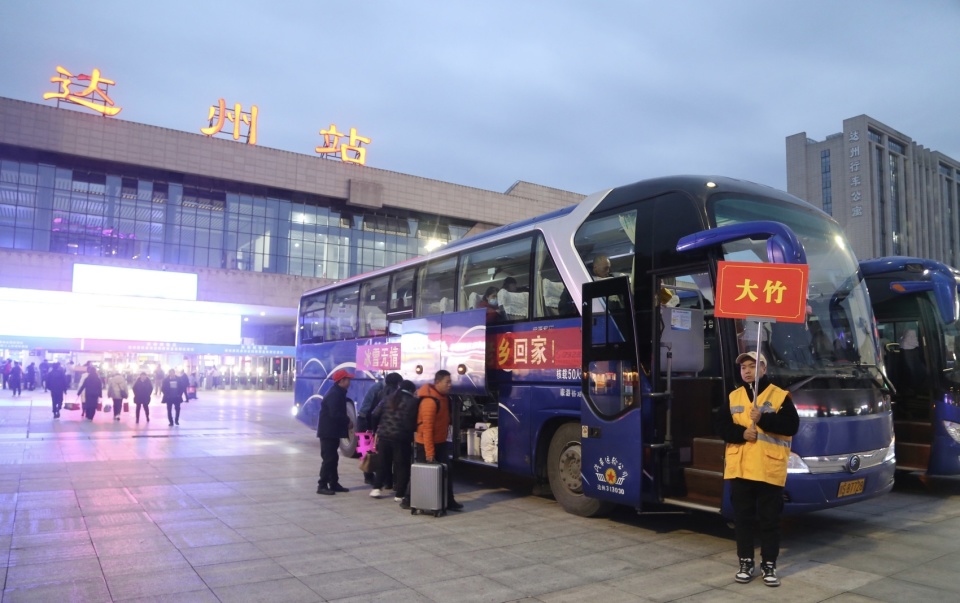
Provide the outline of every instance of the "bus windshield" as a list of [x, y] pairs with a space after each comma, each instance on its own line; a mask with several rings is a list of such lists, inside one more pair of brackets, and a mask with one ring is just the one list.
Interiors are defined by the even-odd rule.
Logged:
[[[764, 350], [768, 355], [768, 372], [788, 382], [813, 375], [835, 375], [863, 367], [877, 367], [878, 357], [866, 286], [859, 275], [858, 264], [837, 224], [815, 210], [767, 199], [762, 201], [746, 198], [717, 195], [709, 205], [712, 220], [717, 227], [752, 221], [773, 219], [790, 227], [804, 246], [809, 266], [809, 280], [805, 323], [764, 323], [761, 337]], [[723, 245], [724, 259], [730, 261], [767, 262], [766, 241], [740, 240]], [[737, 321], [740, 350], [755, 349], [758, 337], [756, 321]]]

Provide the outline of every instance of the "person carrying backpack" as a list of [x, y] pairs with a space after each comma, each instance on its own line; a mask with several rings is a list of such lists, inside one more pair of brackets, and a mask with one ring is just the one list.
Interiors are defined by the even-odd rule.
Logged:
[[[369, 389], [357, 412], [357, 432], [375, 432], [378, 426], [372, 416], [373, 411], [397, 390], [403, 379], [401, 374], [394, 372], [387, 375], [383, 382], [379, 382]], [[376, 479], [374, 472], [364, 472], [364, 483], [373, 485]]]
[[409, 483], [413, 435], [416, 429], [416, 419], [419, 399], [416, 395], [416, 385], [407, 379], [399, 383], [399, 388], [374, 409], [372, 417], [377, 426], [377, 446], [381, 469], [377, 474], [369, 496], [379, 498], [385, 485], [393, 484], [396, 492], [395, 501], [400, 503]]
[[[442, 463], [447, 465], [447, 511], [459, 511], [463, 509], [463, 505], [455, 500], [452, 485], [453, 478], [449, 445], [447, 441], [447, 433], [450, 426], [450, 403], [448, 395], [452, 388], [451, 372], [441, 369], [435, 373], [434, 382], [425, 384], [416, 392], [420, 400], [415, 437], [415, 462]], [[410, 489], [399, 505], [404, 509], [410, 509]]]

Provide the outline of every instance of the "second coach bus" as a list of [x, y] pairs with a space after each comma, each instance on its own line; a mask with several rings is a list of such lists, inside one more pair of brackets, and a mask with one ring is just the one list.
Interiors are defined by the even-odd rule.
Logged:
[[867, 260], [860, 263], [877, 320], [885, 368], [896, 389], [893, 399], [894, 428], [897, 441], [897, 469], [938, 475], [960, 475], [960, 336], [960, 304], [958, 300], [959, 271], [942, 263], [927, 259], [897, 256]]
[[[377, 378], [394, 369], [420, 385], [444, 368], [453, 375], [452, 445], [456, 462], [484, 464], [546, 483], [559, 503], [569, 512], [585, 516], [601, 514], [617, 503], [641, 510], [656, 502], [732, 515], [729, 494], [722, 478], [724, 444], [713, 435], [714, 412], [726, 410], [727, 394], [739, 385], [734, 358], [761, 343], [772, 381], [791, 392], [801, 417], [800, 432], [793, 438], [785, 494], [787, 512], [810, 511], [863, 500], [891, 490], [895, 459], [890, 399], [878, 363], [873, 316], [856, 261], [839, 226], [829, 216], [794, 197], [767, 187], [727, 178], [685, 176], [647, 180], [593, 194], [574, 206], [457, 241], [429, 255], [307, 292], [301, 300], [295, 411], [304, 422], [316, 425], [319, 401], [330, 386], [328, 376], [342, 366], [357, 370], [349, 396], [358, 401]], [[806, 321], [801, 325], [713, 317], [717, 262], [722, 261], [808, 263]]]

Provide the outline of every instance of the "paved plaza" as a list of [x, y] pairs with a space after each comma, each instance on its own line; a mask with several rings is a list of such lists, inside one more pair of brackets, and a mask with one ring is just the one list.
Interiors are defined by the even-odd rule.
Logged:
[[781, 588], [736, 584], [733, 531], [716, 515], [667, 513], [638, 516], [628, 509], [603, 519], [583, 519], [564, 513], [553, 500], [530, 495], [531, 484], [476, 468], [459, 470], [455, 490], [466, 511], [437, 519], [401, 511], [391, 498], [371, 499], [354, 459], [341, 459], [342, 483], [352, 491], [334, 496], [315, 495], [320, 447], [310, 430], [291, 417], [289, 392], [200, 391], [200, 399], [184, 405], [180, 427], [168, 427], [163, 405], [153, 404], [152, 422], [136, 425], [130, 412], [119, 422], [100, 412], [93, 423], [81, 421], [79, 411], [65, 411], [53, 421], [47, 394], [29, 391], [16, 401], [0, 391], [0, 557], [4, 579], [3, 602], [24, 601], [353, 601], [494, 602], [775, 601], [784, 602], [939, 601], [960, 599], [960, 481], [903, 479], [893, 493], [878, 500], [787, 520], [780, 566]]

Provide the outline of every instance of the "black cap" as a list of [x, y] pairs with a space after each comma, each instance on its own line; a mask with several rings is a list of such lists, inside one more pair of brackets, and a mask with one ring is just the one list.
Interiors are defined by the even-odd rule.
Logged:
[[404, 380], [400, 383], [399, 390], [411, 394], [415, 394], [416, 390], [416, 385], [412, 381]]
[[386, 385], [393, 387], [398, 387], [404, 379], [401, 374], [394, 372], [388, 374], [385, 379]]

